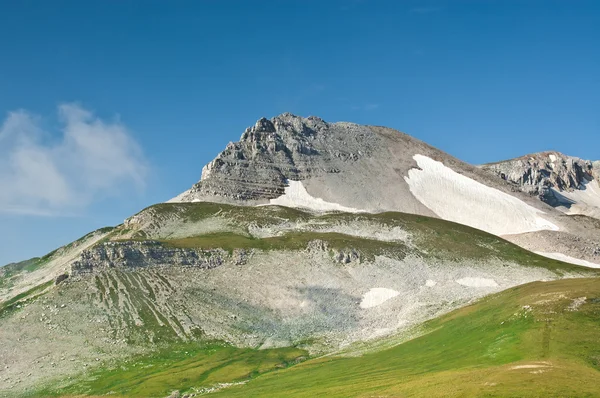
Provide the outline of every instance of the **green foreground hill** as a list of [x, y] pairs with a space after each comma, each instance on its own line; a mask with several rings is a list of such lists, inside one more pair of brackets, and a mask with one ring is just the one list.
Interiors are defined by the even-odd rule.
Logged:
[[[600, 278], [589, 278], [530, 283], [493, 295], [424, 324], [420, 336], [391, 348], [377, 349], [394, 339], [383, 340], [368, 352], [357, 356], [345, 354], [331, 355], [305, 361], [301, 350], [290, 348], [274, 350], [243, 350], [225, 346], [182, 347], [168, 354], [135, 360], [120, 369], [98, 371], [86, 381], [78, 380], [60, 394], [45, 390], [43, 394], [62, 395], [66, 392], [116, 396], [167, 396], [170, 391], [178, 389], [188, 394], [213, 392], [209, 396], [224, 397], [312, 397], [317, 396], [340, 397], [450, 397], [457, 396], [514, 397], [600, 397], [598, 386], [600, 374]], [[214, 388], [190, 388], [203, 383]]]
[[260, 377], [242, 386], [223, 390], [213, 396], [241, 397], [260, 396], [396, 397], [409, 396], [440, 397], [459, 396], [536, 397], [600, 397], [600, 278], [531, 283], [489, 296], [473, 304], [426, 323], [428, 333], [392, 348], [355, 357], [326, 357], [305, 362], [296, 366]]

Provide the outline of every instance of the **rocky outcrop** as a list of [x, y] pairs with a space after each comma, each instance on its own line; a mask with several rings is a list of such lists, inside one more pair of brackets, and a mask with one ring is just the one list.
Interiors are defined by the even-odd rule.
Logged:
[[306, 249], [309, 252], [315, 253], [322, 252], [326, 252], [330, 253], [332, 259], [336, 262], [343, 265], [353, 263], [361, 263], [361, 253], [357, 249], [346, 247], [348, 248], [340, 248], [334, 249], [330, 248], [329, 243], [326, 241], [320, 239], [316, 239], [309, 242]]
[[79, 259], [71, 265], [71, 275], [75, 275], [119, 267], [132, 269], [156, 266], [177, 266], [203, 268], [208, 269], [220, 266], [230, 257], [226, 251], [219, 249], [209, 250], [173, 248], [167, 247], [156, 241], [145, 241], [141, 242], [131, 241], [125, 242], [107, 242], [96, 246], [88, 250], [83, 251]]
[[339, 173], [342, 163], [356, 161], [364, 156], [369, 156], [377, 146], [378, 138], [368, 127], [349, 123], [328, 123], [317, 117], [302, 118], [288, 113], [284, 113], [270, 120], [262, 118], [253, 126], [245, 130], [239, 142], [229, 143], [224, 151], [202, 169], [202, 179], [190, 189], [177, 197], [174, 201], [188, 201], [209, 199], [235, 202], [262, 201], [283, 195], [286, 180], [301, 180], [328, 173]]
[[594, 179], [600, 182], [600, 160], [595, 162], [574, 157], [567, 156], [557, 152], [542, 152], [506, 161], [483, 165], [481, 168], [500, 177], [505, 180], [517, 185], [520, 190], [533, 196], [537, 196], [545, 202], [553, 206], [564, 205], [566, 201], [559, 193], [563, 191], [572, 191], [577, 190]]
[[55, 278], [54, 283], [56, 285], [58, 285], [67, 279], [68, 279], [69, 275], [67, 274], [61, 274]]
[[[243, 249], [235, 249], [231, 253], [221, 249], [187, 249], [168, 247], [157, 241], [146, 240], [148, 241], [133, 241], [105, 242], [82, 252], [79, 258], [71, 264], [70, 276], [75, 276], [88, 273], [104, 271], [111, 268], [134, 269], [153, 267], [189, 267], [205, 269], [212, 269], [227, 263], [235, 265], [245, 265], [253, 254], [253, 250]], [[360, 262], [361, 258], [360, 252], [352, 248], [330, 250], [328, 243], [321, 240], [316, 240], [309, 242], [306, 250], [320, 252], [330, 252], [337, 263], [344, 264], [355, 262]], [[56, 285], [66, 279], [69, 275], [62, 275], [57, 279]]]
[[349, 248], [343, 249], [335, 251], [333, 257], [335, 261], [341, 264], [348, 264], [354, 262], [361, 262], [361, 257], [360, 252], [354, 249]]

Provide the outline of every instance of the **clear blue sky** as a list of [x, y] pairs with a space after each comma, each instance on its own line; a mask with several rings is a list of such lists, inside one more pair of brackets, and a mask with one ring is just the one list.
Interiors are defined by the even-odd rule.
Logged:
[[[360, 1], [356, 0], [204, 1], [37, 1], [0, 2], [0, 110], [5, 138], [0, 137], [0, 181], [5, 182], [0, 193], [0, 264], [41, 255], [98, 227], [117, 224], [143, 207], [173, 197], [198, 180], [203, 166], [261, 116], [271, 117], [286, 111], [304, 116], [317, 115], [328, 121], [345, 121], [388, 126], [404, 131], [471, 163], [483, 163], [551, 149], [586, 158], [600, 159], [600, 1], [507, 1]], [[113, 144], [124, 150], [113, 157], [105, 152]], [[54, 181], [66, 183], [58, 190]]]

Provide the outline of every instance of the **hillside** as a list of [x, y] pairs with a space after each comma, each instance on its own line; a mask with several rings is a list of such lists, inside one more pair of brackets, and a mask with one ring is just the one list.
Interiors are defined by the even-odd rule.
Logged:
[[[112, 396], [157, 397], [176, 391], [192, 396], [212, 391], [210, 396], [237, 397], [308, 397], [319, 395], [338, 397], [355, 397], [376, 396], [385, 397], [408, 396], [454, 397], [463, 396], [533, 397], [598, 396], [597, 380], [600, 375], [600, 332], [597, 325], [600, 320], [600, 278], [529, 283], [485, 298], [473, 304], [427, 322], [412, 332], [418, 336], [402, 343], [398, 338], [383, 339], [369, 345], [355, 345], [340, 353], [308, 360], [300, 349], [237, 350], [223, 346], [213, 345], [196, 347], [182, 346], [177, 351], [159, 356], [135, 358], [116, 369], [98, 369], [85, 378], [68, 383], [64, 391], [72, 393], [104, 394], [112, 390]], [[62, 393], [50, 388], [42, 392], [51, 396]]]
[[[170, 202], [206, 201], [250, 206], [272, 204], [318, 211], [377, 212], [394, 211], [436, 217], [463, 224], [501, 236], [527, 249], [557, 258], [555, 241], [567, 242], [557, 250], [562, 259], [600, 267], [600, 229], [595, 226], [595, 219], [565, 217], [565, 213], [593, 216], [600, 211], [600, 191], [597, 187], [598, 163], [564, 156], [557, 153], [536, 155], [480, 167], [475, 167], [421, 141], [394, 129], [343, 122], [329, 123], [317, 117], [304, 118], [287, 113], [269, 119], [263, 118], [245, 130], [238, 142], [231, 143], [212, 161], [202, 168], [202, 179]], [[564, 198], [561, 202], [550, 200], [550, 196]]]
[[455, 397], [461, 396], [534, 397], [599, 396], [597, 381], [600, 375], [600, 330], [597, 326], [600, 319], [600, 278], [581, 280], [566, 280], [542, 283], [537, 282], [517, 287], [488, 297], [476, 303], [424, 324], [423, 335], [392, 348], [370, 353], [357, 357], [329, 357], [308, 361], [299, 365], [258, 378], [242, 386], [231, 387], [213, 395], [231, 397], [276, 396], [310, 397], [316, 394], [334, 397], [369, 396], [389, 397], [400, 396]]
[[[486, 232], [438, 219], [401, 213], [361, 214], [348, 213], [316, 214], [278, 206], [246, 207], [209, 203], [156, 204], [127, 220], [122, 226], [101, 232], [101, 237], [70, 262], [69, 277], [56, 285], [50, 279], [4, 301], [0, 310], [0, 359], [9, 366], [2, 371], [2, 391], [26, 390], [70, 376], [79, 378], [132, 357], [170, 353], [178, 346], [219, 341], [241, 348], [261, 348], [296, 347], [311, 356], [336, 351], [352, 343], [404, 332], [421, 322], [454, 309], [485, 295], [530, 281], [596, 275], [598, 271], [540, 257]], [[35, 271], [54, 269], [48, 264], [63, 263], [55, 252], [52, 261]], [[71, 259], [75, 244], [59, 251]], [[14, 289], [2, 290], [8, 296]]]

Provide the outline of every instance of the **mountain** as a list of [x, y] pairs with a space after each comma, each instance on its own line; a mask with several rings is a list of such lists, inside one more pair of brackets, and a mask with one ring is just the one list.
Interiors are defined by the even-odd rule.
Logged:
[[[263, 118], [242, 134], [239, 142], [232, 143], [211, 162], [203, 168], [201, 180], [188, 190], [170, 201], [185, 202], [204, 201], [245, 205], [272, 204], [295, 205], [315, 210], [336, 210], [378, 212], [395, 211], [440, 217], [501, 235], [547, 229], [558, 229], [551, 217], [541, 217], [546, 208], [526, 195], [521, 195], [504, 181], [405, 134], [389, 128], [343, 123], [328, 123], [316, 117], [303, 118], [289, 114], [284, 114], [269, 120]], [[474, 206], [480, 214], [473, 214]]]
[[544, 152], [524, 156], [520, 158], [484, 165], [480, 167], [514, 184], [522, 191], [534, 196], [568, 214], [583, 214], [600, 219], [600, 161], [591, 161], [564, 155], [558, 152]]
[[[600, 266], [600, 232], [596, 220], [586, 217], [566, 217], [558, 203], [548, 198], [571, 198], [571, 214], [593, 215], [600, 211], [599, 163], [564, 157], [556, 152], [480, 167], [472, 166], [410, 136], [389, 128], [345, 123], [328, 123], [317, 117], [304, 118], [289, 114], [283, 114], [270, 120], [263, 118], [243, 133], [239, 142], [231, 143], [211, 162], [203, 168], [201, 180], [169, 202], [190, 202], [203, 201], [244, 205], [276, 204], [320, 211], [374, 212], [393, 211], [437, 217], [463, 224], [501, 236], [529, 250], [584, 265]], [[586, 209], [575, 213], [575, 208]]]
[[[535, 344], [517, 345], [548, 333], [534, 334], [545, 324], [538, 319], [559, 319], [565, 308], [576, 308], [563, 325], [583, 336], [597, 319], [595, 291], [600, 271], [600, 221], [585, 215], [567, 215], [487, 169], [471, 166], [411, 137], [391, 129], [283, 115], [259, 121], [203, 169], [201, 181], [171, 201], [146, 208], [118, 226], [100, 229], [47, 255], [1, 269], [0, 284], [0, 396], [64, 396], [99, 395], [160, 397], [208, 393], [263, 395], [313, 394], [319, 385], [331, 395], [348, 393], [350, 379], [358, 392], [390, 386], [392, 374], [398, 374], [424, 388], [413, 372], [431, 365], [422, 383], [438, 382], [437, 377], [481, 377], [473, 369], [482, 364], [490, 371], [504, 371], [525, 361], [545, 361]], [[594, 380], [598, 367], [592, 350], [585, 366], [575, 366], [589, 340], [561, 340], [555, 367], [582, 372], [577, 380]], [[319, 368], [337, 375], [335, 380], [299, 387], [297, 382]], [[464, 355], [471, 341], [479, 341], [475, 355]], [[532, 290], [505, 290], [537, 281]], [[501, 292], [474, 306], [464, 307], [486, 296]], [[561, 310], [538, 306], [555, 301]], [[401, 354], [407, 365], [389, 359]], [[382, 368], [373, 365], [378, 359], [390, 364]], [[281, 374], [282, 385], [271, 384]], [[575, 392], [586, 393], [584, 382]], [[534, 309], [521, 317], [526, 305]], [[544, 252], [545, 257], [524, 248]]]

